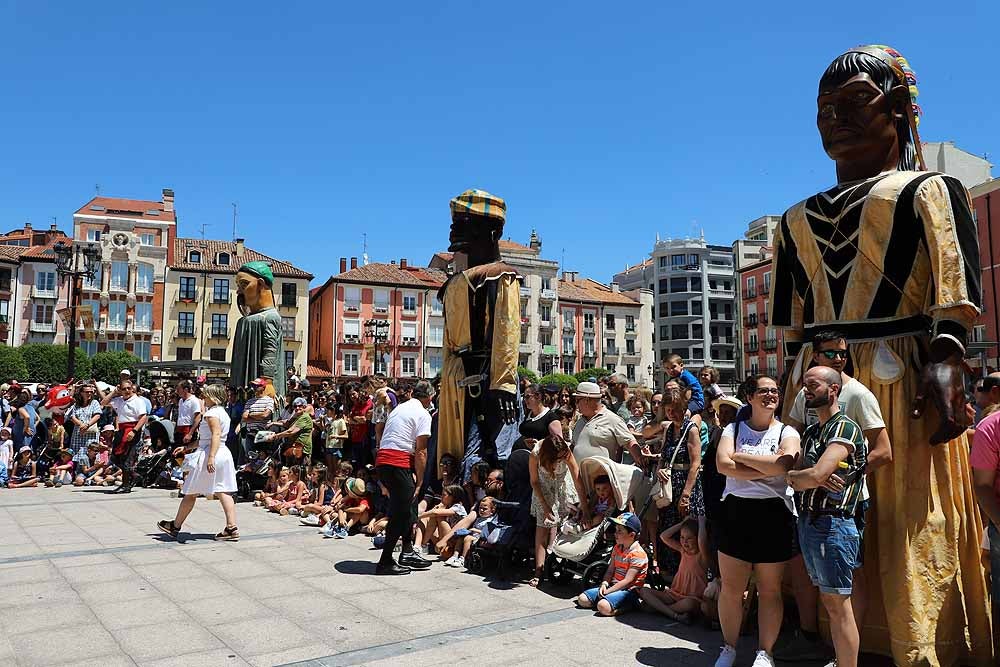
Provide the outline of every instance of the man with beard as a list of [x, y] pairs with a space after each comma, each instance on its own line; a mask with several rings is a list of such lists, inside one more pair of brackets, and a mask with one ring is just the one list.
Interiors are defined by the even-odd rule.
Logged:
[[[816, 410], [819, 421], [807, 428], [802, 437], [802, 452], [797, 469], [787, 473], [787, 482], [797, 493], [799, 543], [807, 571], [820, 590], [820, 598], [828, 614], [838, 667], [856, 667], [860, 640], [851, 604], [853, 575], [858, 563], [860, 537], [854, 518], [856, 507], [861, 498], [864, 468], [866, 464], [867, 446], [862, 428], [841, 411], [837, 400], [843, 381], [839, 372], [828, 367], [814, 367], [806, 372], [803, 382], [807, 407]], [[824, 487], [835, 472], [844, 482], [843, 490], [834, 492]]]

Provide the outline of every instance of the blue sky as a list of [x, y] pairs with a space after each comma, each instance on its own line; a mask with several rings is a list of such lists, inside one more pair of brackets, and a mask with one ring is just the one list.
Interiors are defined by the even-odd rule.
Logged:
[[678, 237], [704, 231], [709, 242], [730, 243], [760, 214], [775, 213], [834, 181], [834, 168], [822, 151], [814, 126], [816, 84], [828, 61], [852, 45], [875, 42], [892, 44], [908, 57], [920, 80], [924, 140], [951, 140], [974, 154], [1000, 155], [1000, 93], [994, 73], [1000, 2], [815, 3], [519, 2], [348, 3], [338, 2], [0, 2], [0, 228], [57, 221], [68, 230], [72, 212], [95, 194], [156, 199], [164, 186], [175, 189], [182, 235], [232, 238], [231, 202], [240, 203], [239, 234], [255, 249], [293, 261], [323, 280], [337, 269], [339, 256], [361, 255], [364, 231], [373, 262], [405, 257], [419, 264], [447, 245], [449, 198], [470, 186], [490, 190], [508, 200], [507, 236], [523, 244], [534, 227], [543, 239], [543, 254], [600, 281], [649, 253], [656, 234]]

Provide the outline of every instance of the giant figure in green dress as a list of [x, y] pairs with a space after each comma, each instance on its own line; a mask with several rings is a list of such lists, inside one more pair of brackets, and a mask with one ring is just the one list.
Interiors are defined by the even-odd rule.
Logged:
[[243, 264], [236, 275], [237, 303], [242, 316], [237, 323], [233, 344], [230, 385], [238, 391], [244, 391], [252, 380], [259, 377], [268, 381], [267, 394], [276, 397], [284, 396], [286, 379], [281, 318], [276, 308], [272, 289], [274, 278], [271, 268], [264, 261], [254, 261]]

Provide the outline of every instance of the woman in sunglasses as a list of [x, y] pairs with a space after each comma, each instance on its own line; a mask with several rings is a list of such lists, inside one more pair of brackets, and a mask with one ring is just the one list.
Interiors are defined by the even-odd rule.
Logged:
[[726, 476], [719, 528], [719, 562], [722, 578], [722, 590], [719, 601], [719, 614], [725, 642], [719, 664], [732, 664], [741, 624], [743, 595], [751, 574], [755, 575], [759, 598], [759, 639], [758, 662], [772, 662], [773, 648], [782, 623], [781, 582], [785, 564], [795, 554], [795, 510], [791, 494], [784, 477], [800, 452], [799, 433], [782, 423], [774, 416], [779, 403], [780, 391], [774, 379], [761, 375], [748, 379], [746, 390], [750, 408], [750, 418], [728, 425], [721, 436], [717, 454], [718, 472]]

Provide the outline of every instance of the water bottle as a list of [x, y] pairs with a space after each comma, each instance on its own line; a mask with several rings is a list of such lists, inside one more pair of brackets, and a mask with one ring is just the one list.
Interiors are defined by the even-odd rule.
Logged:
[[[845, 496], [843, 491], [837, 492], [827, 491], [827, 496], [831, 504], [839, 506]], [[839, 461], [836, 473], [843, 477], [843, 474], [846, 473], [850, 466], [846, 461]]]

